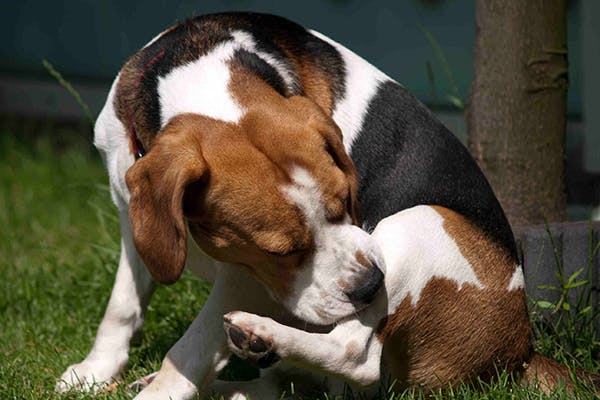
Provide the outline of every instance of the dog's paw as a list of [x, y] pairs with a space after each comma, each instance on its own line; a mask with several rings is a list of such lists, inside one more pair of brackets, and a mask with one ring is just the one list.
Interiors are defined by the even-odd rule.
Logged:
[[271, 319], [257, 316], [253, 314], [238, 311], [229, 313], [224, 316], [224, 326], [230, 350], [241, 358], [246, 359], [253, 363], [260, 368], [267, 368], [278, 362], [282, 358], [276, 352], [273, 339], [273, 335], [269, 333], [268, 326], [274, 322]]
[[85, 360], [83, 362], [69, 366], [55, 386], [55, 391], [59, 393], [64, 393], [73, 390], [85, 392], [97, 392], [105, 388], [120, 379], [120, 368], [115, 367], [114, 363], [99, 362], [99, 361], [94, 362]]

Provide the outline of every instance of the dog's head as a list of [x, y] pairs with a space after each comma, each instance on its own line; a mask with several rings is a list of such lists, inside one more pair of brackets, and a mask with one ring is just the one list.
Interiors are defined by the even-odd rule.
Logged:
[[314, 103], [302, 97], [292, 97], [249, 111], [237, 125], [192, 114], [175, 116], [156, 138], [149, 152], [129, 169], [125, 178], [130, 191], [130, 215], [136, 247], [155, 280], [162, 283], [174, 283], [180, 276], [185, 264], [188, 229], [200, 248], [215, 259], [246, 266], [277, 300], [299, 317], [312, 323], [327, 324], [350, 314], [371, 301], [382, 280], [383, 259], [370, 236], [360, 229], [356, 198], [357, 182], [354, 166], [344, 150], [339, 129]]

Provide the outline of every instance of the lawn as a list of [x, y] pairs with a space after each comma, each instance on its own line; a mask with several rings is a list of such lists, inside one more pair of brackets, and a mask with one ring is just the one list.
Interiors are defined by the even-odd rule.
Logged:
[[[116, 270], [118, 255], [118, 220], [108, 192], [107, 180], [101, 160], [91, 146], [91, 133], [85, 129], [69, 129], [39, 124], [32, 127], [3, 123], [0, 127], [0, 271], [4, 277], [0, 281], [0, 399], [116, 398], [123, 399], [131, 398], [122, 387], [111, 393], [101, 393], [96, 396], [69, 394], [62, 397], [52, 392], [55, 381], [69, 364], [80, 361], [89, 350], [109, 295]], [[159, 288], [150, 306], [141, 344], [133, 349], [128, 371], [124, 375], [125, 382], [130, 382], [157, 369], [164, 354], [183, 332], [201, 307], [210, 287], [186, 273], [183, 279], [173, 286]], [[590, 323], [582, 327], [564, 323], [557, 328], [541, 324], [536, 331], [540, 351], [571, 365], [600, 371], [598, 338]], [[437, 398], [486, 399], [541, 399], [546, 397], [536, 390], [520, 388], [502, 373], [497, 382], [490, 385], [465, 386], [433, 396]], [[380, 398], [393, 399], [425, 398], [422, 392], [391, 393], [384, 383]], [[576, 398], [596, 398], [591, 391], [577, 387]], [[239, 366], [226, 372], [230, 376], [253, 373]], [[563, 393], [550, 398], [572, 398]], [[349, 389], [346, 398], [354, 398]]]

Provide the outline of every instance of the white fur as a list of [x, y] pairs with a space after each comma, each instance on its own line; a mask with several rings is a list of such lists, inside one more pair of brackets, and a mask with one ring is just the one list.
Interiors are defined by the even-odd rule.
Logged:
[[229, 122], [237, 123], [244, 111], [231, 95], [228, 89], [230, 78], [230, 72], [228, 62], [234, 52], [240, 45], [231, 40], [218, 45], [206, 55], [190, 63], [175, 68], [165, 76], [158, 79], [158, 93], [160, 98], [161, 116], [161, 126], [166, 125], [172, 117], [184, 113], [194, 113]]
[[161, 126], [166, 125], [171, 118], [181, 113], [194, 113], [233, 123], [237, 123], [244, 113], [243, 108], [234, 100], [228, 89], [230, 78], [229, 62], [237, 49], [244, 49], [255, 54], [273, 67], [281, 76], [288, 88], [294, 89], [297, 81], [293, 73], [287, 67], [285, 63], [269, 53], [257, 50], [255, 41], [249, 32], [241, 31], [235, 31], [231, 33], [233, 40], [227, 41], [218, 45], [207, 54], [192, 62], [175, 68], [165, 76], [159, 78], [158, 86], [161, 108]]
[[508, 286], [507, 289], [509, 291], [525, 288], [525, 284], [523, 270], [521, 266], [517, 264], [514, 271]]
[[[201, 311], [185, 333], [168, 352], [158, 373], [154, 379], [136, 398], [137, 400], [160, 399], [186, 399], [193, 398], [197, 392], [204, 393], [209, 390], [212, 382], [227, 363], [230, 354], [223, 328], [223, 315], [232, 310], [245, 310], [270, 314], [280, 313], [279, 306], [272, 301], [262, 286], [258, 283], [241, 267], [227, 264], [215, 263], [217, 270], [215, 282], [208, 298]], [[244, 297], [238, 294], [244, 292]]]
[[356, 311], [355, 307], [348, 299], [345, 293], [366, 283], [370, 270], [359, 263], [355, 257], [358, 250], [380, 267], [384, 268], [383, 258], [371, 237], [361, 229], [351, 224], [348, 215], [343, 223], [330, 223], [325, 216], [325, 210], [319, 187], [307, 170], [296, 166], [291, 174], [292, 184], [283, 188], [284, 193], [300, 207], [311, 230], [315, 247], [314, 253], [307, 259], [294, 276], [293, 289], [283, 302], [289, 310], [299, 317], [313, 323], [320, 324], [331, 323]]
[[126, 128], [118, 118], [114, 109], [114, 98], [120, 75], [117, 75], [112, 85], [108, 95], [107, 100], [96, 121], [94, 132], [94, 144], [101, 154], [106, 164], [109, 179], [111, 194], [113, 201], [122, 212], [128, 210], [129, 192], [125, 180], [125, 173], [135, 160], [129, 145], [130, 142], [129, 133]]
[[129, 136], [124, 126], [117, 117], [113, 105], [119, 77], [118, 74], [109, 92], [107, 100], [96, 122], [95, 129], [94, 143], [105, 161], [109, 177], [111, 197], [119, 209], [121, 230], [121, 253], [115, 282], [104, 317], [99, 327], [92, 350], [82, 362], [69, 366], [56, 386], [57, 391], [63, 392], [73, 387], [88, 391], [100, 388], [119, 376], [120, 372], [127, 365], [130, 340], [143, 324], [143, 316], [154, 286], [145, 266], [136, 251], [131, 234], [128, 212], [129, 193], [125, 181], [125, 172], [135, 161], [129, 147]]
[[[370, 385], [379, 381], [380, 374], [382, 343], [375, 337], [374, 333], [377, 321], [371, 321], [371, 316], [378, 316], [378, 312], [363, 313], [358, 317], [340, 321], [332, 331], [326, 334], [309, 333], [305, 331], [280, 324], [270, 318], [263, 317], [244, 312], [231, 312], [224, 317], [229, 323], [240, 328], [248, 334], [256, 335], [272, 343], [272, 350], [283, 359], [300, 366], [311, 370], [335, 375], [363, 386]], [[239, 356], [245, 359], [246, 355], [230, 343], [230, 348]]]
[[345, 63], [346, 79], [345, 87], [346, 91], [342, 100], [336, 103], [333, 115], [334, 120], [340, 128], [343, 134], [343, 140], [346, 151], [351, 155], [351, 149], [353, 142], [359, 133], [362, 127], [364, 119], [367, 113], [369, 104], [376, 93], [380, 83], [392, 80], [389, 77], [372, 65], [357, 55], [338, 43], [316, 31], [311, 31], [312, 34], [334, 46], [341, 55]]
[[388, 312], [393, 313], [401, 302], [410, 295], [412, 305], [418, 304], [423, 289], [432, 278], [437, 277], [446, 279], [456, 282], [459, 291], [466, 284], [472, 285], [480, 289], [484, 287], [454, 241], [446, 232], [443, 227], [444, 218], [431, 207], [427, 206], [416, 206], [386, 218], [379, 223], [372, 234], [383, 251], [388, 269], [385, 279], [386, 288], [394, 289], [389, 294]]
[[55, 387], [61, 393], [73, 387], [88, 391], [94, 391], [118, 378], [120, 373], [126, 366], [129, 354], [130, 340], [142, 327], [145, 311], [154, 288], [154, 284], [142, 261], [139, 257], [134, 247], [127, 211], [121, 211], [120, 215], [121, 231], [121, 252], [116, 279], [104, 317], [100, 324], [92, 350], [82, 362], [69, 366]]

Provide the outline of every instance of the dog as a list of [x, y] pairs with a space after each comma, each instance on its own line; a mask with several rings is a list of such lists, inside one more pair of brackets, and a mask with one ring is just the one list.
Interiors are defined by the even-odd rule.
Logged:
[[414, 97], [382, 72], [331, 39], [278, 16], [249, 13], [223, 13], [192, 18], [161, 33], [128, 60], [115, 79], [95, 126], [95, 144], [106, 162], [112, 198], [120, 214], [121, 254], [114, 287], [92, 349], [84, 360], [67, 368], [57, 385], [57, 390], [93, 390], [118, 378], [128, 361], [130, 340], [140, 332], [155, 283], [174, 284], [186, 267], [214, 284], [208, 300], [188, 330], [167, 354], [158, 373], [136, 399], [185, 399], [216, 389], [231, 396], [280, 397], [273, 379], [262, 378], [255, 382], [228, 384], [214, 380], [233, 352], [262, 366], [300, 364], [365, 386], [380, 380], [382, 357], [387, 371], [401, 384], [435, 388], [479, 377], [491, 377], [499, 367], [528, 379], [542, 377], [553, 364], [532, 351], [523, 277], [511, 228], [486, 179], [462, 144]]

